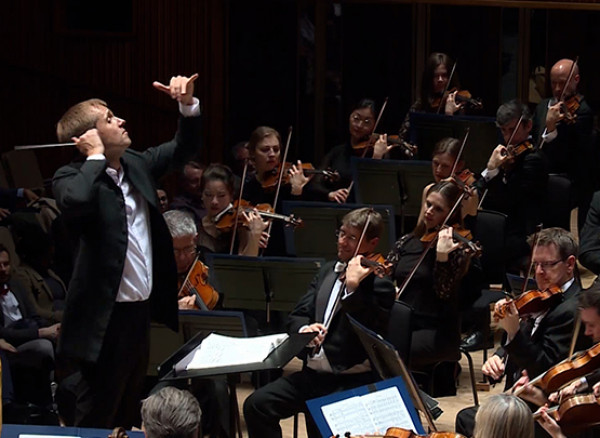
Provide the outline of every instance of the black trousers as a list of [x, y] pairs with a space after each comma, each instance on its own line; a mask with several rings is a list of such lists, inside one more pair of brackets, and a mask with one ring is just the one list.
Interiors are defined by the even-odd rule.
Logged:
[[140, 401], [143, 393], [145, 376], [147, 372], [149, 349], [150, 308], [147, 301], [140, 302], [116, 303], [105, 334], [100, 354], [96, 363], [84, 362], [80, 364], [82, 379], [78, 386], [75, 419], [75, 425], [80, 427], [111, 428], [119, 426], [129, 429], [133, 426], [140, 426]]
[[279, 423], [281, 419], [290, 417], [299, 412], [305, 413], [307, 431], [309, 438], [321, 436], [314, 422], [308, 413], [305, 401], [336, 392], [368, 384], [379, 380], [374, 373], [369, 372], [356, 374], [337, 374], [316, 372], [308, 368], [301, 371], [278, 379], [258, 389], [245, 400], [244, 407], [244, 414], [250, 438], [278, 438], [283, 436]]

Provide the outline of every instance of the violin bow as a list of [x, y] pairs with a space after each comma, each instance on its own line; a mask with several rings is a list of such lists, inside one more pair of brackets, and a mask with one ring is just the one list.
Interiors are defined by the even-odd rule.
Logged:
[[[560, 98], [557, 103], [560, 102], [564, 102], [564, 97], [567, 89], [573, 76], [576, 67], [578, 63], [579, 56], [577, 56], [571, 67], [568, 77], [566, 82], [561, 93]], [[546, 126], [540, 138], [540, 143], [539, 147], [540, 151], [545, 143], [545, 137], [547, 134], [547, 128]]]
[[581, 326], [581, 319], [580, 312], [577, 312], [576, 320], [575, 321], [573, 333], [572, 337], [569, 352], [569, 356], [567, 357], [571, 357], [574, 353], [574, 351], [576, 346], [577, 338], [578, 338]]
[[437, 114], [439, 114], [446, 95], [448, 91], [455, 71], [457, 63], [457, 60], [455, 61], [448, 79], [448, 81], [443, 92], [440, 100], [440, 104], [438, 107], [436, 115]]
[[522, 122], [523, 118], [523, 114], [521, 114], [521, 115], [507, 142], [506, 147], [508, 148], [511, 144], [512, 141]]
[[248, 157], [244, 161], [244, 167], [241, 182], [238, 199], [237, 208], [235, 212], [234, 226], [231, 238], [230, 246], [230, 250], [229, 254], [232, 255], [233, 253], [235, 238], [237, 233], [238, 225], [238, 220], [240, 211], [241, 201], [242, 200], [244, 187], [247, 174], [248, 164]]
[[538, 243], [539, 235], [544, 225], [540, 223], [540, 224], [536, 226], [536, 228], [534, 240], [532, 244], [532, 248], [531, 250], [529, 266], [525, 276], [525, 280], [522, 289], [521, 294], [522, 294], [526, 291], [529, 278], [530, 278], [531, 272], [533, 265], [533, 255]]
[[[291, 125], [288, 129], [288, 134], [285, 147], [283, 159], [280, 163], [280, 168], [276, 190], [274, 199], [273, 204], [273, 211], [275, 212], [277, 205], [284, 174], [285, 166], [286, 161], [289, 149], [293, 129]], [[271, 221], [268, 226], [267, 230], [267, 234], [271, 235], [270, 234], [272, 228], [273, 222]], [[261, 252], [261, 256], [264, 251], [264, 248]]]
[[468, 138], [470, 131], [470, 127], [467, 127], [464, 138], [461, 145], [460, 149], [454, 161], [453, 167], [451, 172], [451, 176], [454, 177], [456, 170], [458, 164], [461, 158]]

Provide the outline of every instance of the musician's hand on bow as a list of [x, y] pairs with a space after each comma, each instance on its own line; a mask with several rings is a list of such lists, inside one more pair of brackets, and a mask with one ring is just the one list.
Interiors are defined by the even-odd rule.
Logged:
[[549, 107], [547, 112], [546, 119], [546, 128], [548, 133], [553, 132], [556, 128], [557, 123], [561, 121], [564, 117], [562, 110], [562, 102], [557, 102], [557, 103]]
[[354, 292], [358, 287], [361, 281], [365, 278], [372, 272], [374, 268], [366, 267], [362, 266], [361, 261], [363, 255], [358, 255], [352, 258], [348, 263], [346, 271], [346, 289], [348, 293]]
[[519, 397], [534, 404], [538, 406], [542, 406], [548, 402], [548, 400], [545, 394], [541, 389], [536, 386], [529, 384], [530, 380], [526, 370], [522, 370], [522, 376], [517, 380], [513, 386], [513, 392], [520, 390]]
[[88, 157], [92, 155], [100, 154], [104, 154], [105, 148], [103, 143], [96, 128], [92, 128], [87, 131], [79, 137], [72, 137], [72, 140], [75, 144], [78, 150], [84, 155]]
[[541, 427], [553, 438], [567, 438], [562, 432], [562, 431], [556, 420], [547, 413], [548, 406], [547, 405], [539, 409], [539, 411], [541, 414], [537, 420]]
[[195, 309], [195, 297], [190, 295], [191, 296], [186, 296], [179, 299], [178, 302], [178, 309], [183, 310]]
[[26, 188], [24, 188], [23, 191], [23, 195], [27, 200], [29, 203], [36, 201], [40, 198], [33, 190]]
[[153, 82], [154, 88], [171, 96], [171, 98], [176, 100], [184, 105], [189, 105], [193, 104], [194, 82], [199, 76], [197, 73], [190, 77], [180, 76], [174, 76], [171, 78], [168, 86], [157, 81]]
[[341, 204], [346, 202], [346, 201], [348, 197], [349, 193], [348, 189], [344, 188], [342, 188], [335, 191], [329, 192], [328, 194], [328, 198], [330, 201], [334, 201]]
[[324, 340], [325, 336], [327, 332], [327, 328], [321, 323], [314, 323], [302, 328], [299, 333], [318, 332], [317, 336], [307, 345], [310, 347], [317, 347], [321, 345]]
[[436, 260], [440, 262], [447, 262], [449, 253], [453, 251], [459, 247], [459, 243], [453, 241], [453, 231], [451, 227], [446, 227], [439, 231], [438, 238], [436, 248]]
[[492, 355], [484, 364], [482, 367], [482, 372], [484, 375], [492, 377], [495, 380], [500, 380], [504, 374], [505, 368], [504, 360], [497, 355]]
[[492, 171], [501, 167], [509, 158], [508, 151], [506, 146], [499, 144], [493, 151], [488, 161], [487, 166], [487, 171]]

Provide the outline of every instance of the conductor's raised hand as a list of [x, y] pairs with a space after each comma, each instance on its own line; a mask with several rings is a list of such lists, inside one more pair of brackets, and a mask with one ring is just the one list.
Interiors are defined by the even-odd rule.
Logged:
[[104, 154], [105, 148], [103, 143], [96, 128], [92, 128], [84, 133], [79, 137], [72, 137], [72, 141], [73, 141], [80, 152], [84, 155], [89, 157], [89, 156], [97, 154]]
[[172, 98], [185, 105], [190, 105], [193, 103], [194, 81], [199, 77], [197, 73], [190, 77], [182, 76], [174, 76], [171, 78], [168, 86], [157, 81], [153, 82], [153, 86], [157, 89], [167, 94]]

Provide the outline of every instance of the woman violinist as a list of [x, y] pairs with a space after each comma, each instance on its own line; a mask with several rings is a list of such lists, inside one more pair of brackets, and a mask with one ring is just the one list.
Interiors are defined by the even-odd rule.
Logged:
[[[412, 336], [411, 355], [411, 368], [418, 368], [444, 360], [455, 361], [460, 358], [459, 347], [460, 340], [459, 289], [466, 287], [481, 288], [482, 278], [480, 266], [477, 260], [471, 260], [471, 254], [467, 246], [460, 246], [455, 240], [454, 233], [464, 234], [468, 240], [471, 236], [461, 228], [460, 212], [457, 208], [449, 218], [448, 216], [459, 200], [462, 190], [452, 182], [441, 182], [432, 186], [427, 194], [425, 213], [412, 233], [401, 238], [388, 258], [394, 263], [394, 275], [397, 285], [401, 285], [399, 300], [408, 303], [413, 309], [413, 319], [415, 327]], [[432, 239], [438, 239], [433, 241], [431, 250], [425, 254], [421, 264], [415, 270], [416, 262], [422, 256]], [[438, 230], [444, 222], [454, 227]], [[405, 280], [414, 272], [412, 278], [407, 284]]]
[[[248, 149], [250, 157], [255, 169], [255, 174], [244, 182], [243, 193], [243, 199], [253, 205], [264, 204], [274, 204], [281, 161], [281, 136], [275, 129], [265, 126], [260, 126], [253, 131], [248, 142]], [[305, 200], [312, 199], [312, 195], [307, 194], [311, 189], [310, 177], [305, 175], [302, 169], [302, 163], [299, 161], [287, 171], [289, 178], [287, 183], [282, 185], [275, 211], [279, 213], [282, 200]], [[286, 255], [284, 243], [283, 223], [275, 221], [272, 227], [264, 255]]]
[[[218, 220], [227, 209], [231, 209], [235, 199], [234, 186], [234, 176], [229, 167], [219, 164], [211, 164], [203, 173], [201, 180], [201, 186], [202, 200], [207, 212], [200, 222], [198, 229], [198, 237], [197, 244], [204, 251], [216, 253], [229, 253], [233, 228], [230, 223], [225, 226]], [[266, 245], [266, 237], [263, 233], [267, 225], [256, 211], [243, 211], [239, 218], [242, 223], [237, 229], [236, 237], [237, 239], [238, 255], [257, 256], [261, 245]]]

